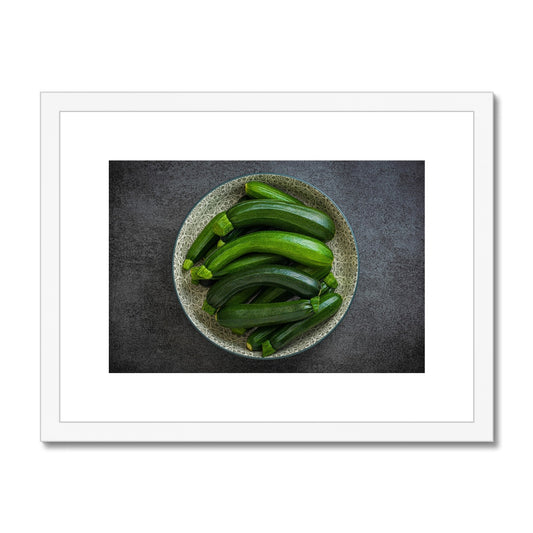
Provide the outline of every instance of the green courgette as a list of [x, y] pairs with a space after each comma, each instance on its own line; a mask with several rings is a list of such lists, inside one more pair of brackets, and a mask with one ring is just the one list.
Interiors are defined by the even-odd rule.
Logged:
[[301, 201], [286, 193], [274, 187], [259, 181], [250, 181], [245, 184], [245, 190], [248, 196], [259, 199], [271, 199], [285, 202], [300, 205], [305, 205]]
[[336, 313], [342, 303], [342, 297], [336, 293], [331, 293], [324, 296], [318, 297], [318, 308], [313, 315], [301, 321], [288, 324], [282, 326], [271, 334], [269, 338], [262, 343], [262, 352], [263, 358], [271, 355], [300, 335], [328, 319]]
[[319, 297], [314, 297], [309, 300], [301, 300], [263, 304], [255, 304], [255, 303], [225, 306], [216, 313], [216, 320], [223, 326], [234, 328], [247, 328], [257, 326], [262, 326], [288, 323], [301, 320], [311, 316], [318, 309], [319, 301]]
[[331, 240], [335, 233], [335, 226], [333, 220], [326, 214], [316, 209], [301, 205], [291, 204], [276, 200], [262, 199], [243, 202], [234, 206], [227, 211], [225, 216], [220, 217], [213, 226], [213, 231], [222, 237], [237, 228], [253, 226], [265, 226], [310, 236], [325, 242]]
[[223, 246], [211, 254], [197, 272], [198, 278], [209, 279], [220, 270], [239, 257], [251, 253], [274, 253], [308, 266], [331, 266], [333, 259], [333, 253], [323, 242], [308, 236], [289, 232], [273, 231], [261, 231], [240, 237], [234, 241]]
[[321, 283], [314, 278], [292, 267], [277, 265], [263, 265], [261, 266], [251, 267], [246, 270], [225, 276], [212, 286], [207, 293], [203, 308], [207, 312], [212, 314], [226, 303], [228, 299], [236, 293], [248, 287], [275, 286], [281, 287], [303, 298], [309, 298], [320, 295]]
[[[287, 262], [286, 258], [275, 254], [248, 254], [239, 258], [232, 262], [222, 269], [216, 272], [211, 279], [218, 279], [226, 276], [232, 274], [245, 271], [252, 267], [269, 264], [283, 264]], [[197, 282], [202, 279], [197, 274], [201, 267], [194, 267], [190, 269], [192, 282]]]
[[[276, 287], [265, 287], [254, 300], [254, 303], [267, 303], [277, 301], [281, 301], [283, 298], [288, 299], [294, 295], [282, 288]], [[318, 267], [314, 267], [296, 264], [292, 266], [318, 280], [327, 279], [331, 284], [335, 279], [332, 273], [330, 271], [332, 266]]]

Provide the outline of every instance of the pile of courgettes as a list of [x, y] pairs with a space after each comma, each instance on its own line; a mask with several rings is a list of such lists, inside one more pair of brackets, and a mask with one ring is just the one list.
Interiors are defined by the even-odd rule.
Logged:
[[190, 270], [191, 282], [209, 286], [203, 306], [204, 310], [215, 317], [218, 323], [240, 336], [248, 332], [246, 347], [251, 351], [262, 351], [262, 357], [268, 357], [307, 331], [334, 315], [342, 303], [342, 297], [335, 292], [337, 281], [332, 272], [333, 253], [325, 243], [333, 238], [335, 231], [334, 221], [325, 213], [304, 205], [301, 201], [282, 191], [259, 181], [250, 181], [245, 184], [245, 195], [230, 209], [213, 217], [200, 233], [188, 251], [182, 266], [184, 270]]

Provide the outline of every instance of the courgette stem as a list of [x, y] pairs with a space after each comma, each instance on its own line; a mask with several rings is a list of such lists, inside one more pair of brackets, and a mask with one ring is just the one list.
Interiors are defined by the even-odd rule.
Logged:
[[332, 272], [330, 272], [325, 278], [324, 276], [323, 282], [329, 287], [335, 289], [338, 287], [338, 282]]
[[195, 285], [201, 284], [203, 286], [208, 287], [215, 283], [216, 280], [212, 278], [213, 279], [208, 279], [200, 278], [197, 274], [198, 271], [200, 267], [201, 266], [191, 267], [190, 273], [191, 279], [191, 283]]
[[197, 273], [196, 274], [199, 278], [206, 279], [210, 279], [213, 277], [213, 273], [203, 265], [201, 265], [198, 269]]
[[268, 340], [262, 343], [262, 357], [267, 357], [275, 353], [276, 351], [272, 346], [270, 342]]
[[320, 296], [316, 296], [312, 298], [311, 297], [310, 301], [315, 312], [316, 313], [318, 313], [320, 308]]
[[216, 311], [216, 308], [207, 303], [205, 300], [202, 306], [202, 309], [211, 315], [215, 315]]
[[213, 232], [220, 236], [224, 236], [228, 234], [235, 229], [232, 223], [228, 217], [226, 213], [222, 215], [213, 226]]

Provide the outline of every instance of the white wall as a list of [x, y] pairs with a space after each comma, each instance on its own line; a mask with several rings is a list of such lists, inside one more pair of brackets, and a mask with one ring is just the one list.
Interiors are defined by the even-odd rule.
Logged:
[[[13, 2], [0, 8], [1, 89], [0, 140], [2, 155], [0, 210], [3, 249], [1, 267], [2, 334], [0, 400], [4, 433], [0, 446], [0, 528], [4, 531], [80, 532], [91, 531], [410, 531], [527, 531], [533, 526], [527, 507], [533, 470], [530, 450], [533, 359], [531, 347], [532, 313], [531, 181], [532, 109], [531, 57], [526, 51], [533, 46], [526, 2], [383, 2], [267, 2], [187, 2], [179, 9], [176, 2], [113, 2], [96, 0], [84, 7], [72, 2]], [[496, 92], [497, 141], [498, 299], [498, 444], [494, 446], [227, 446], [45, 446], [39, 442], [39, 317], [38, 313], [39, 271], [39, 90], [487, 90]]]

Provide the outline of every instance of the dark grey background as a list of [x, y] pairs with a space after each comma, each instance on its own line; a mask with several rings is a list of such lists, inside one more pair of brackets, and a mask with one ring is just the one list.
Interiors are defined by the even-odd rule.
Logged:
[[[110, 163], [110, 328], [110, 372], [424, 372], [424, 161], [222, 161], [114, 162]], [[235, 177], [254, 173], [277, 173], [302, 179], [317, 187], [335, 201], [350, 222], [357, 240], [360, 258], [360, 276], [356, 295], [344, 319], [332, 334], [315, 347], [301, 354], [282, 360], [248, 360], [223, 351], [204, 338], [190, 323], [177, 300], [172, 279], [171, 263], [175, 240], [183, 220], [199, 199], [221, 183]]]

